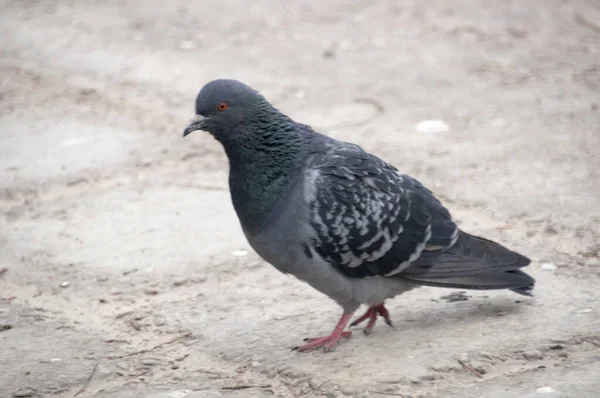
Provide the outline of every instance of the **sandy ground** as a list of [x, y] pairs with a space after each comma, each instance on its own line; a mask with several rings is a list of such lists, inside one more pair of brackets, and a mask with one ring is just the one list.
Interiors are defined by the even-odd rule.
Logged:
[[[418, 0], [302, 2], [256, 1], [68, 1], [2, 0], [0, 18], [0, 397], [313, 397], [598, 397], [600, 378], [600, 8], [596, 1], [543, 0], [423, 2]], [[205, 82], [218, 77], [235, 77], [260, 90], [290, 116], [342, 139], [356, 142], [424, 182], [442, 198], [465, 229], [500, 241], [532, 257], [531, 273], [538, 279], [535, 299], [526, 299], [508, 292], [475, 292], [450, 296], [452, 290], [422, 288], [389, 302], [396, 329], [379, 324], [370, 337], [358, 332], [334, 352], [298, 354], [289, 350], [307, 336], [329, 332], [341, 312], [333, 302], [292, 278], [279, 273], [252, 253], [240, 230], [227, 193], [227, 163], [219, 145], [206, 134], [197, 133], [183, 141], [180, 133], [192, 115], [194, 95]], [[435, 134], [415, 131], [415, 125], [423, 119], [444, 119], [451, 130]]]

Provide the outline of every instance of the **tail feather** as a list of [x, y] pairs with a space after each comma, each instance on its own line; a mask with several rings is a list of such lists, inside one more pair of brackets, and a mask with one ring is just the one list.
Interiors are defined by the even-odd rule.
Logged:
[[443, 287], [483, 290], [509, 289], [519, 294], [530, 296], [535, 283], [535, 279], [519, 269], [528, 265], [530, 261], [527, 257], [512, 251], [497, 243], [461, 232], [457, 242], [450, 248], [443, 251], [433, 252], [426, 252], [408, 268], [396, 276], [408, 282], [424, 285]]
[[510, 289], [512, 291], [519, 294], [526, 296], [533, 296], [532, 291], [534, 287], [535, 283], [535, 279], [533, 278], [529, 275], [520, 270], [518, 271], [513, 271], [513, 273], [518, 274], [523, 277], [526, 278], [528, 283], [522, 287]]

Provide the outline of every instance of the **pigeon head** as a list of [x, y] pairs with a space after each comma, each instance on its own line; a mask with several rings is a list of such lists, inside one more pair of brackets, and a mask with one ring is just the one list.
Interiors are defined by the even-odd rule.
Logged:
[[249, 123], [259, 113], [273, 107], [255, 90], [236, 80], [221, 79], [210, 82], [203, 87], [196, 98], [196, 114], [184, 131], [184, 137], [194, 131], [199, 130], [207, 131], [220, 140], [226, 140], [228, 135], [235, 134], [240, 130], [239, 126]]
[[298, 124], [272, 106], [263, 96], [251, 88], [235, 80], [214, 80], [203, 87], [197, 96], [195, 117], [183, 132], [184, 137], [194, 131], [203, 130], [214, 136], [223, 146], [229, 160], [230, 167], [229, 180], [233, 204], [246, 231], [254, 231], [260, 228], [267, 218], [267, 213], [288, 189], [291, 183], [302, 171], [303, 165], [309, 155], [312, 141], [316, 135], [309, 126]]

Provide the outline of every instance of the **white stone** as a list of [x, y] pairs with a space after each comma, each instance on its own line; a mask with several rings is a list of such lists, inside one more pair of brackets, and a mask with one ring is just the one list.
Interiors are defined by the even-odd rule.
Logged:
[[555, 392], [555, 390], [551, 387], [542, 387], [540, 388], [539, 388], [535, 391], [539, 394], [546, 394]]
[[169, 397], [174, 398], [182, 398], [186, 396], [191, 392], [193, 392], [190, 390], [178, 390], [165, 394]]
[[423, 120], [418, 123], [415, 128], [418, 132], [429, 133], [436, 133], [445, 132], [449, 130], [449, 125], [442, 120]]
[[547, 262], [545, 263], [541, 263], [540, 265], [540, 269], [543, 270], [556, 270], [557, 268], [557, 266], [553, 263]]
[[193, 41], [187, 40], [182, 40], [180, 43], [180, 48], [184, 50], [191, 50], [195, 48], [195, 44]]

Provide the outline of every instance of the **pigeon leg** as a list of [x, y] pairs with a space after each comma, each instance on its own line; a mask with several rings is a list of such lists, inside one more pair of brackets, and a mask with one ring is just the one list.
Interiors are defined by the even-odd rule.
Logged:
[[365, 313], [361, 316], [351, 323], [350, 327], [356, 326], [368, 319], [367, 325], [363, 331], [366, 335], [370, 334], [376, 322], [378, 315], [382, 316], [387, 325], [393, 328], [393, 325], [388, 312], [383, 303], [381, 303], [369, 307]]
[[332, 351], [335, 347], [338, 341], [342, 338], [349, 338], [352, 332], [348, 331], [343, 331], [353, 315], [353, 313], [344, 313], [341, 317], [332, 333], [330, 335], [322, 337], [305, 339], [307, 343], [293, 349], [301, 352], [323, 347], [325, 351]]
[[381, 303], [378, 307], [378, 314], [382, 316], [384, 320], [387, 325], [393, 328], [394, 326], [392, 322], [388, 311], [385, 307], [383, 303]]
[[350, 328], [358, 325], [368, 319], [369, 319], [369, 323], [373, 322], [374, 323], [376, 322], [377, 312], [374, 306], [372, 306], [367, 309], [367, 311], [353, 322], [350, 324]]

